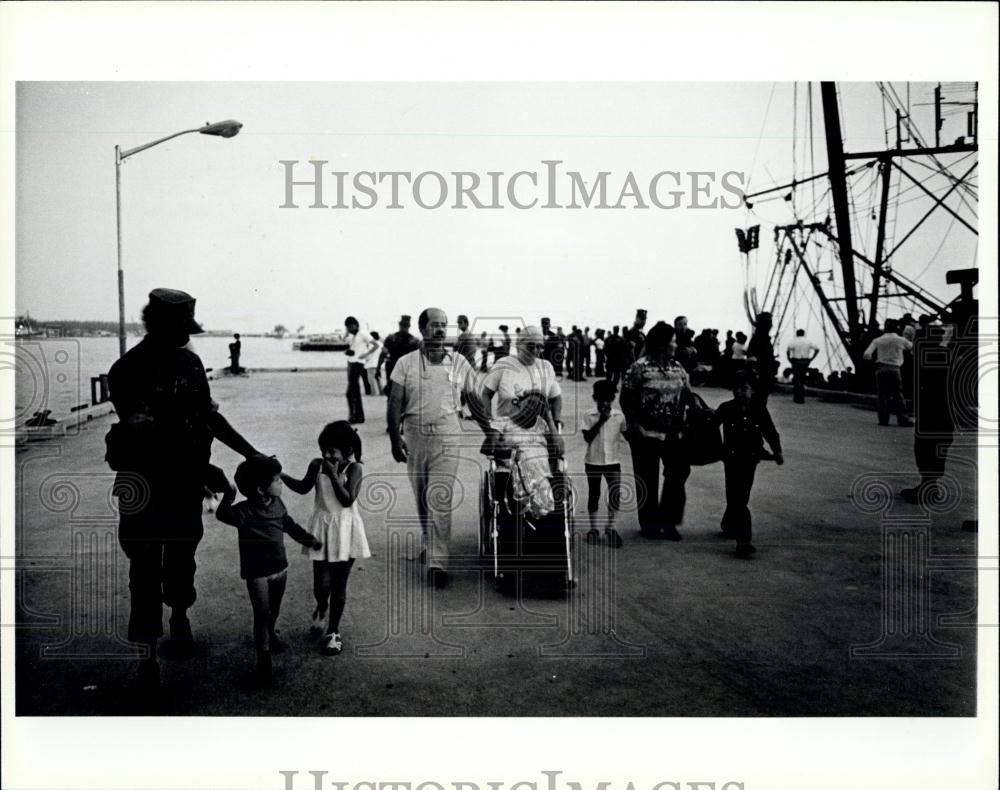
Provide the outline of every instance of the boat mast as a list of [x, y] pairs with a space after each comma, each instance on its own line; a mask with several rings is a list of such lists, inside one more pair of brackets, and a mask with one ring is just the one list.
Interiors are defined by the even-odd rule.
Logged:
[[[846, 165], [835, 83], [831, 82], [820, 82], [828, 161], [828, 171], [840, 252], [842, 270], [844, 298], [848, 322], [846, 350], [857, 370], [860, 355], [859, 340], [861, 336], [854, 266], [849, 204], [846, 177]], [[827, 308], [825, 296], [819, 293], [820, 299]]]

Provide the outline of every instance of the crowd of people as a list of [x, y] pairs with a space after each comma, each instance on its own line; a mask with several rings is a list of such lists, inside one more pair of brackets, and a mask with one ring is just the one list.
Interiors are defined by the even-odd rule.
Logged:
[[[238, 530], [239, 566], [252, 605], [258, 680], [266, 684], [271, 679], [271, 654], [285, 649], [276, 626], [288, 574], [284, 534], [299, 542], [311, 561], [315, 603], [310, 626], [326, 656], [343, 651], [340, 623], [353, 562], [371, 556], [358, 497], [363, 477], [362, 440], [356, 426], [366, 421], [361, 386], [372, 395], [368, 372], [380, 383], [384, 367], [388, 442], [395, 462], [405, 463], [422, 534], [421, 560], [433, 588], [447, 587], [455, 478], [464, 437], [463, 418], [474, 420], [484, 435], [483, 452], [506, 446], [518, 467], [516, 498], [532, 517], [554, 508], [551, 479], [566, 448], [561, 379], [580, 381], [593, 375], [593, 407], [582, 418], [589, 527], [585, 540], [619, 549], [624, 543], [618, 530], [624, 445], [630, 451], [640, 536], [680, 542], [686, 501], [685, 487], [693, 464], [722, 461], [725, 477], [720, 536], [735, 541], [738, 557], [754, 555], [749, 498], [759, 462], [784, 463], [780, 437], [766, 405], [779, 365], [771, 339], [771, 316], [758, 314], [751, 336], [729, 332], [722, 343], [716, 330], [691, 331], [684, 316], [656, 323], [646, 332], [647, 311], [640, 309], [629, 327], [595, 332], [575, 327], [566, 336], [544, 316], [538, 326], [501, 327], [493, 339], [473, 336], [467, 316], [458, 316], [458, 338], [450, 338], [448, 316], [438, 307], [422, 310], [413, 336], [408, 314], [384, 341], [348, 316], [347, 419], [330, 422], [318, 433], [319, 452], [300, 479], [288, 475], [276, 458], [262, 453], [227, 422], [212, 399], [200, 358], [187, 347], [190, 335], [203, 331], [194, 319], [195, 298], [179, 290], [155, 289], [144, 311], [146, 337], [114, 364], [109, 374], [110, 396], [120, 420], [107, 435], [107, 461], [117, 473], [114, 490], [120, 501], [119, 541], [129, 561], [130, 615], [128, 636], [148, 649], [139, 674], [146, 686], [158, 684], [157, 643], [162, 631], [162, 605], [171, 607], [171, 642], [189, 646], [193, 638], [187, 612], [194, 602], [195, 551], [203, 534], [202, 515], [205, 493], [222, 495], [216, 517]], [[919, 330], [891, 321], [864, 353], [877, 367], [881, 421], [894, 409], [903, 424], [901, 369], [914, 348], [906, 333], [946, 349], [949, 341], [928, 322]], [[948, 375], [920, 377], [926, 421], [936, 432], [917, 434], [914, 451], [922, 481], [901, 495], [914, 501], [941, 476], [954, 424], [945, 418]], [[818, 348], [800, 332], [786, 350], [799, 399]], [[698, 370], [710, 367], [708, 380], [727, 385], [733, 396], [712, 412], [692, 391]], [[697, 411], [719, 436], [719, 454], [707, 460], [693, 442], [691, 415]], [[313, 514], [305, 527], [294, 522], [282, 501], [283, 486], [298, 495], [315, 494]], [[231, 482], [225, 471], [210, 464], [211, 443], [216, 438], [244, 457]], [[607, 491], [605, 515], [600, 514], [603, 484]]]

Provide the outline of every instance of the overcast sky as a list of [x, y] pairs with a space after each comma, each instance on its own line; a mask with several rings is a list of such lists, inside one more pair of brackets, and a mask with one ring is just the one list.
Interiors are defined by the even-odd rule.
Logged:
[[[647, 307], [653, 320], [687, 313], [693, 327], [745, 328], [743, 269], [733, 229], [763, 221], [757, 276], [771, 264], [771, 222], [790, 222], [790, 205], [780, 200], [739, 209], [690, 209], [691, 200], [735, 199], [721, 187], [722, 173], [743, 172], [750, 192], [810, 171], [826, 169], [818, 84], [814, 89], [814, 151], [809, 149], [806, 83], [603, 84], [281, 83], [20, 83], [17, 94], [16, 310], [47, 319], [116, 319], [114, 145], [129, 149], [179, 130], [234, 117], [245, 127], [233, 140], [191, 134], [136, 155], [123, 165], [123, 235], [127, 317], [136, 319], [151, 287], [168, 286], [188, 290], [198, 298], [198, 318], [209, 328], [262, 333], [279, 323], [313, 333], [338, 328], [349, 313], [371, 328], [390, 332], [399, 316], [433, 304], [478, 319], [482, 329], [550, 314], [554, 324], [604, 326], [631, 321], [636, 307]], [[560, 160], [559, 201], [569, 203], [568, 171], [580, 171], [590, 187], [599, 171], [608, 171], [608, 201], [614, 204], [630, 170], [647, 197], [651, 176], [664, 170], [681, 172], [686, 193], [679, 208], [620, 209], [514, 209], [490, 209], [453, 210], [454, 183], [446, 205], [433, 211], [416, 206], [409, 185], [401, 185], [403, 209], [388, 209], [389, 183], [378, 186], [379, 203], [374, 209], [311, 209], [311, 188], [296, 187], [297, 209], [281, 208], [285, 192], [283, 160], [300, 160], [295, 178], [312, 178], [308, 159], [326, 160], [325, 202], [336, 203], [334, 170], [348, 172], [346, 200], [351, 203], [353, 173], [367, 171], [473, 171], [486, 180], [490, 171], [546, 173], [542, 160]], [[972, 264], [970, 244], [938, 249], [948, 216], [908, 243], [896, 266], [941, 293], [945, 269]], [[852, 84], [840, 88], [846, 148], [864, 150], [884, 147], [882, 104], [875, 84]], [[717, 173], [708, 196], [691, 196], [690, 170]], [[877, 196], [873, 170], [855, 180], [856, 197]], [[874, 222], [861, 210], [856, 234], [870, 246]], [[522, 180], [517, 190], [524, 201], [547, 195]], [[913, 103], [930, 100], [931, 85], [911, 85]], [[928, 108], [913, 107], [914, 118], [930, 131]], [[813, 202], [811, 187], [798, 188], [796, 206]], [[434, 200], [438, 186], [426, 182], [425, 200]], [[489, 201], [488, 183], [477, 194]]]

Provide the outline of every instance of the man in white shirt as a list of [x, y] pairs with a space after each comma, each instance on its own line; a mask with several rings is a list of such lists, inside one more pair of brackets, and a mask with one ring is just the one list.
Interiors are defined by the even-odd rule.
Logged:
[[895, 411], [899, 426], [906, 427], [913, 425], [906, 413], [902, 387], [901, 369], [904, 359], [904, 352], [912, 352], [912, 343], [898, 334], [898, 323], [892, 319], [886, 319], [884, 334], [872, 341], [863, 354], [864, 359], [876, 361], [876, 378], [878, 417], [880, 425], [885, 426], [889, 424], [890, 414]]
[[388, 412], [388, 430], [394, 460], [406, 463], [421, 525], [423, 549], [421, 555], [428, 567], [428, 582], [438, 589], [446, 586], [452, 516], [452, 499], [459, 459], [458, 440], [462, 432], [459, 420], [462, 396], [475, 397], [476, 374], [465, 357], [450, 350], [446, 347], [447, 315], [438, 308], [427, 308], [418, 317], [418, 326], [423, 339], [420, 348], [401, 357], [392, 368]]
[[792, 375], [794, 386], [794, 394], [793, 399], [795, 403], [804, 403], [805, 387], [805, 380], [809, 367], [819, 353], [820, 349], [805, 337], [805, 330], [798, 329], [794, 340], [789, 343], [786, 350], [786, 355], [792, 369]]
[[368, 333], [361, 330], [358, 320], [352, 316], [348, 316], [345, 320], [345, 326], [349, 347], [345, 353], [348, 357], [348, 385], [346, 393], [349, 413], [348, 421], [352, 424], [364, 423], [365, 419], [360, 384], [364, 379], [367, 394], [371, 395], [371, 388], [365, 370], [367, 360], [369, 356], [377, 352], [378, 346], [372, 339]]

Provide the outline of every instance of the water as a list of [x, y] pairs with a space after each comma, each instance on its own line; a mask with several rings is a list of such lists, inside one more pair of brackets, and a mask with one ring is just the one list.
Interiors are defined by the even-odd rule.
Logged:
[[[62, 418], [71, 413], [71, 408], [91, 402], [91, 378], [107, 372], [118, 356], [118, 337], [83, 337], [79, 338], [36, 338], [5, 341], [0, 354], [6, 360], [0, 368], [5, 374], [14, 371], [15, 391], [15, 421], [19, 423], [41, 410], [50, 409], [54, 418]], [[254, 369], [297, 368], [304, 369], [327, 368], [346, 369], [347, 359], [343, 352], [292, 351], [293, 340], [242, 336], [241, 366]], [[193, 337], [190, 347], [201, 359], [206, 368], [218, 370], [229, 365], [229, 345], [233, 337]], [[128, 337], [129, 349], [140, 341], [141, 337]]]

